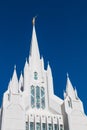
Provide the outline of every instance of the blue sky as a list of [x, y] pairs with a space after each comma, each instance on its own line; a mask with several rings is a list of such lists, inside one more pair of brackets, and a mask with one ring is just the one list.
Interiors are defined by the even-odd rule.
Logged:
[[12, 77], [14, 66], [16, 63], [18, 78], [22, 69], [22, 72], [24, 67], [26, 57], [28, 58], [29, 54], [31, 38], [32, 30], [32, 25], [31, 21], [33, 16], [38, 15], [38, 17], [36, 21], [36, 31], [41, 55], [43, 55], [45, 62], [45, 69], [47, 65], [48, 60], [50, 64], [51, 66], [53, 75], [54, 85], [55, 94], [62, 98], [63, 98], [63, 91], [65, 90], [66, 86], [66, 74], [68, 71], [73, 86], [77, 88], [78, 94], [81, 99], [82, 100], [84, 105], [85, 111], [87, 114], [87, 3], [86, 1], [68, 0], [64, 1], [62, 0], [60, 1], [56, 0], [52, 1], [46, 0], [47, 1], [36, 0], [38, 1], [32, 0], [17, 0], [13, 1], [7, 0], [1, 0], [0, 3], [0, 92], [0, 104], [1, 104], [4, 91], [7, 89], [10, 78]]

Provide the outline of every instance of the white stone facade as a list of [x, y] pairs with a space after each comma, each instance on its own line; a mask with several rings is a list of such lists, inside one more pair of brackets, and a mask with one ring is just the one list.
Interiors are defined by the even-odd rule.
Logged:
[[53, 81], [51, 69], [49, 63], [46, 71], [44, 68], [44, 59], [39, 57], [40, 56], [36, 34], [34, 20], [33, 23], [33, 27], [31, 44], [31, 48], [29, 58], [25, 63], [23, 76], [21, 72], [20, 78], [18, 81], [16, 70], [16, 66], [14, 69], [13, 76], [9, 83], [7, 91], [4, 93], [2, 107], [1, 106], [0, 122], [1, 126], [0, 127], [1, 130], [87, 130], [87, 117], [84, 113], [83, 105], [77, 94], [76, 88], [75, 91], [71, 83], [68, 74], [67, 77], [66, 92], [64, 92], [64, 100], [61, 99], [55, 95], [54, 96]]

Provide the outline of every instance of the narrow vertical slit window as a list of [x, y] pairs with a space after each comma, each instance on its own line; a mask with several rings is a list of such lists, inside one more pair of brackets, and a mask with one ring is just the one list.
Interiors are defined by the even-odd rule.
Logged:
[[68, 103], [68, 104], [71, 109], [72, 107], [72, 102], [70, 97]]

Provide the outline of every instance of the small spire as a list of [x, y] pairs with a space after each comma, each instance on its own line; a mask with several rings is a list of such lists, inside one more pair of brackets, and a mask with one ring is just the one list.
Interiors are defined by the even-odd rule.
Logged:
[[32, 24], [35, 25], [35, 21], [37, 17], [36, 15], [34, 18], [33, 16]]
[[66, 90], [66, 94], [71, 97], [74, 98], [75, 98], [75, 96], [74, 89], [69, 77], [69, 74], [67, 72], [67, 77]]
[[75, 88], [75, 94], [77, 100], [78, 98], [78, 96], [76, 86]]
[[16, 65], [14, 65], [14, 70], [16, 70]]
[[11, 82], [12, 86], [11, 86], [13, 93], [17, 93], [18, 91], [18, 79], [16, 71], [16, 66], [14, 66], [14, 70]]
[[67, 71], [67, 78], [69, 78], [69, 75]]

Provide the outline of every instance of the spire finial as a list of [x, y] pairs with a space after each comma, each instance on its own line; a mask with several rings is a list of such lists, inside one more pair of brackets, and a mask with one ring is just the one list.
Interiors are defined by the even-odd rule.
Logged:
[[36, 15], [34, 18], [33, 16], [32, 24], [35, 25], [35, 20], [37, 17]]

